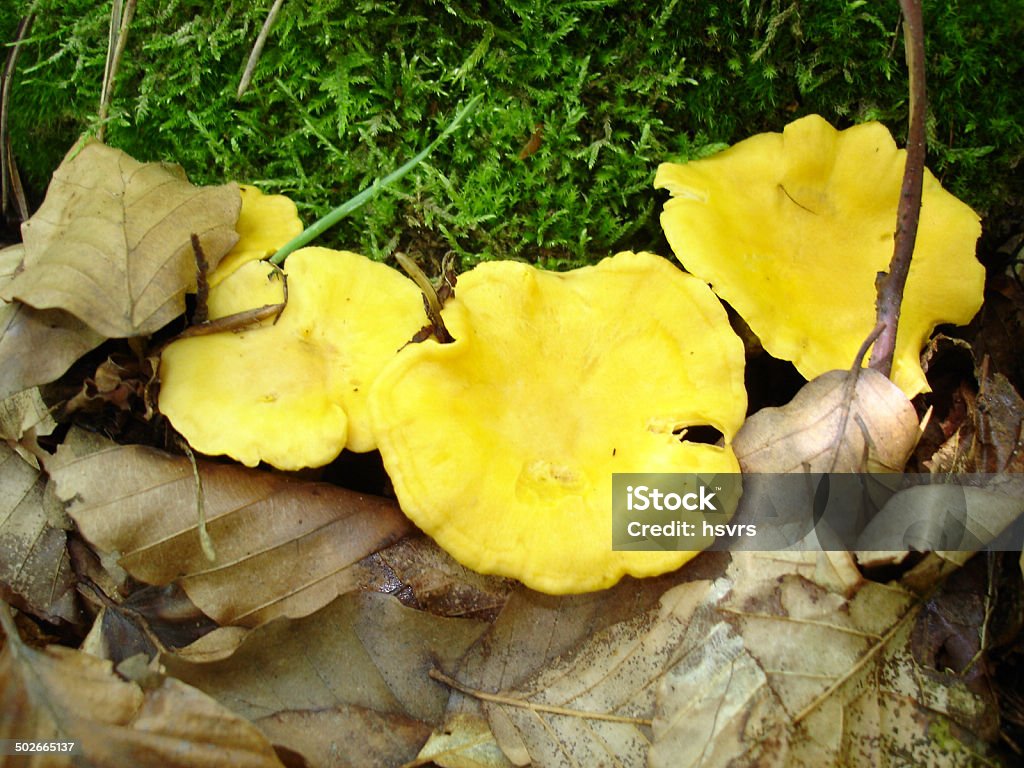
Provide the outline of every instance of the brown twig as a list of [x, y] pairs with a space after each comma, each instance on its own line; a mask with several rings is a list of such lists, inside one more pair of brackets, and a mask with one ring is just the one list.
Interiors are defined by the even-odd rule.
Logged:
[[13, 43], [8, 51], [0, 83], [0, 160], [0, 201], [4, 215], [7, 215], [11, 204], [17, 207], [17, 216], [20, 221], [25, 221], [29, 216], [28, 208], [21, 185], [11, 146], [8, 126], [9, 120], [9, 103], [16, 63], [24, 38], [28, 36], [34, 19], [34, 3], [29, 12], [19, 23]]
[[271, 27], [283, 4], [284, 0], [275, 0], [259, 33], [249, 57], [236, 94], [236, 99], [240, 100], [248, 88], [253, 74], [263, 49]]
[[887, 273], [880, 273], [876, 282], [877, 295], [876, 308], [877, 322], [885, 327], [873, 347], [869, 366], [889, 377], [891, 373], [902, 300], [915, 243], [921, 204], [925, 155], [925, 129], [926, 95], [923, 24], [920, 0], [899, 0], [904, 20], [903, 25], [910, 86], [910, 110], [906, 161], [898, 208], [893, 256]]
[[101, 142], [104, 137], [109, 108], [113, 93], [116, 76], [123, 53], [126, 46], [129, 27], [135, 11], [136, 0], [128, 0], [122, 9], [121, 0], [115, 0], [112, 7], [108, 44], [108, 51], [102, 86], [98, 116], [99, 124], [97, 131], [97, 136]]

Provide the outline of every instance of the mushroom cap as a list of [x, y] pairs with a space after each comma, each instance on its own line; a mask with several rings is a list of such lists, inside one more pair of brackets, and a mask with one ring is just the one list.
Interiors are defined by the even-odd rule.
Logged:
[[[225, 454], [251, 467], [263, 461], [285, 471], [328, 464], [346, 447], [356, 452], [374, 449], [366, 402], [370, 385], [381, 368], [424, 324], [421, 294], [414, 284], [398, 271], [354, 253], [313, 247], [298, 250], [287, 259], [288, 302], [277, 322], [248, 330], [189, 337], [171, 343], [161, 354], [159, 408], [195, 450], [212, 455]], [[258, 288], [270, 272], [268, 265], [253, 262], [211, 291], [211, 305], [219, 289], [233, 286], [220, 311], [243, 310], [234, 283], [243, 278]], [[249, 306], [266, 304], [262, 296]]]
[[[771, 355], [791, 362], [809, 380], [829, 370], [848, 368], [875, 324], [876, 274], [887, 270], [892, 257], [896, 218], [906, 152], [898, 149], [886, 127], [874, 121], [839, 131], [815, 114], [788, 124], [782, 133], [759, 134], [707, 159], [659, 166], [654, 185], [672, 192], [660, 220], [672, 249], [688, 271], [711, 284], [714, 291], [743, 317]], [[891, 379], [910, 397], [928, 388], [918, 354], [937, 324], [966, 324], [982, 303], [984, 269], [974, 256], [980, 229], [979, 216], [951, 194], [926, 169], [917, 240], [903, 301]]]
[[[442, 315], [456, 341], [445, 345], [432, 340], [406, 347], [379, 375], [370, 398], [372, 424], [384, 462], [404, 512], [454, 558], [473, 570], [517, 578], [536, 590], [558, 594], [607, 588], [625, 575], [650, 576], [678, 568], [696, 552], [612, 551], [612, 474], [622, 472], [738, 473], [738, 463], [728, 444], [745, 417], [743, 344], [730, 328], [725, 311], [706, 285], [654, 254], [624, 252], [591, 266], [564, 273], [545, 272], [519, 262], [487, 262], [459, 276], [455, 297], [446, 302]], [[678, 433], [681, 427], [710, 424], [724, 434], [725, 447], [685, 441]]]
[[296, 205], [290, 198], [282, 195], [266, 195], [258, 188], [250, 185], [238, 184], [241, 194], [241, 206], [239, 216], [235, 226], [239, 239], [208, 277], [211, 286], [215, 286], [247, 262], [265, 259], [274, 254], [279, 248], [302, 232], [303, 226], [298, 216]]

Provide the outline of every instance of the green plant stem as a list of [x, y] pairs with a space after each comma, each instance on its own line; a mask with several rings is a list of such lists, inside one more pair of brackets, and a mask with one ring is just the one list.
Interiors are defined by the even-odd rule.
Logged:
[[271, 257], [270, 263], [280, 266], [291, 252], [306, 245], [346, 216], [373, 198], [389, 185], [402, 178], [420, 163], [476, 109], [483, 95], [479, 95], [472, 99], [461, 109], [442, 133], [417, 155], [387, 176], [377, 180], [373, 184], [331, 211], [283, 246]]
[[887, 376], [891, 373], [903, 295], [916, 239], [921, 205], [925, 154], [925, 129], [926, 95], [923, 20], [920, 0], [899, 0], [904, 20], [904, 34], [909, 75], [910, 109], [906, 161], [898, 209], [893, 256], [887, 273], [881, 273], [876, 283], [877, 288], [876, 315], [878, 324], [884, 326], [872, 350], [869, 366]]

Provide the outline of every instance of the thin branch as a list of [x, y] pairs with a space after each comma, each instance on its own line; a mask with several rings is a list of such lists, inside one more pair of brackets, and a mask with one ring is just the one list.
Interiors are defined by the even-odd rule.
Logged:
[[910, 267], [918, 226], [922, 193], [925, 152], [925, 130], [926, 96], [924, 42], [921, 0], [899, 0], [904, 20], [903, 25], [910, 86], [910, 110], [906, 162], [898, 209], [893, 257], [887, 273], [880, 273], [876, 283], [877, 290], [876, 315], [878, 323], [884, 325], [884, 329], [875, 343], [869, 363], [870, 367], [887, 376], [891, 374], [903, 294]]
[[101, 142], [104, 137], [105, 129], [119, 64], [126, 46], [129, 27], [135, 11], [136, 0], [128, 0], [122, 9], [121, 0], [113, 0], [108, 43], [108, 51], [101, 91], [98, 120], [99, 124], [97, 136]]
[[9, 103], [16, 63], [24, 38], [28, 36], [35, 16], [34, 3], [29, 12], [19, 23], [13, 44], [9, 49], [0, 82], [0, 159], [0, 201], [5, 216], [11, 203], [17, 207], [17, 216], [21, 222], [30, 216], [21, 186], [11, 147], [9, 132]]
[[260, 58], [272, 25], [283, 4], [284, 0], [275, 0], [259, 33], [249, 57], [236, 94], [236, 99], [240, 100], [248, 88], [256, 66]]
[[584, 719], [621, 723], [650, 727], [653, 722], [649, 719], [617, 715], [605, 713], [591, 712], [550, 705], [540, 704], [511, 696], [478, 690], [467, 686], [435, 668], [430, 670], [428, 674], [432, 678], [464, 694], [480, 700], [501, 705], [525, 709], [538, 713], [543, 713], [573, 717]]

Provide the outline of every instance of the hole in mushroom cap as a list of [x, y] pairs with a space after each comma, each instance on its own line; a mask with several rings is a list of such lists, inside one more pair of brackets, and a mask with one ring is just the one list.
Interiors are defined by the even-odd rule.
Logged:
[[673, 430], [673, 435], [677, 436], [680, 442], [685, 442], [712, 445], [720, 445], [724, 440], [724, 435], [720, 430], [713, 426], [705, 424], [694, 425], [679, 427]]

